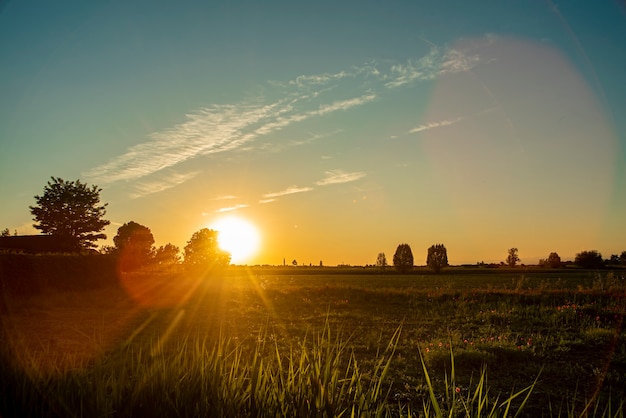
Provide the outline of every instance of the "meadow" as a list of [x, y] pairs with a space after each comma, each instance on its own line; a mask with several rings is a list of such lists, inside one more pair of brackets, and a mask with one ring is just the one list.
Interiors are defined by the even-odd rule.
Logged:
[[405, 276], [370, 268], [233, 267], [219, 274], [138, 272], [120, 277], [115, 285], [79, 290], [46, 290], [22, 296], [3, 292], [0, 380], [0, 416], [495, 416], [623, 416], [626, 393], [626, 338], [622, 330], [626, 307], [626, 285], [623, 271], [453, 268], [435, 276], [422, 269]]

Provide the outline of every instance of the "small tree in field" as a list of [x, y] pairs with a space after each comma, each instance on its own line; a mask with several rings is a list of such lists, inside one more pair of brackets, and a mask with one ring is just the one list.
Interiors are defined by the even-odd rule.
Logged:
[[51, 177], [44, 189], [43, 195], [34, 197], [38, 205], [29, 207], [35, 223], [34, 227], [43, 233], [57, 236], [78, 250], [83, 249], [90, 249], [95, 247], [94, 241], [107, 238], [105, 234], [99, 233], [111, 222], [103, 219], [107, 204], [100, 205], [100, 195], [101, 189], [94, 185], [90, 187], [79, 180], [67, 182], [60, 178]]
[[193, 234], [184, 249], [185, 257], [185, 264], [195, 267], [222, 267], [227, 266], [230, 262], [230, 254], [220, 249], [218, 243], [218, 231], [212, 230], [207, 228], [203, 228]]
[[621, 264], [626, 265], [626, 251], [623, 251], [620, 255], [620, 262]]
[[384, 252], [382, 252], [378, 254], [376, 262], [376, 266], [379, 267], [382, 272], [384, 272], [385, 269], [388, 264], [387, 265], [387, 260]]
[[518, 249], [516, 248], [510, 248], [508, 251], [508, 255], [506, 260], [506, 264], [511, 267], [515, 267], [520, 260], [519, 256], [518, 255]]
[[395, 253], [393, 257], [393, 263], [397, 271], [403, 274], [409, 272], [413, 269], [414, 261], [413, 255], [411, 249], [409, 245], [405, 243], [398, 245]]
[[555, 252], [551, 252], [553, 253], [550, 253], [547, 260], [546, 261], [546, 265], [551, 268], [557, 268], [561, 267], [561, 259], [559, 255]]
[[556, 253], [550, 253], [550, 254], [547, 259], [543, 259], [539, 260], [539, 265], [542, 267], [549, 267], [555, 269], [561, 267], [561, 257]]
[[428, 250], [426, 263], [428, 267], [432, 269], [436, 273], [440, 273], [441, 269], [448, 266], [448, 262], [447, 251], [443, 244], [436, 244], [431, 246]]

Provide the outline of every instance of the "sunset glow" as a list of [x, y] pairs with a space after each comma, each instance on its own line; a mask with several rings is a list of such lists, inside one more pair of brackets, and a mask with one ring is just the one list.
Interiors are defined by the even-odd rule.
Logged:
[[228, 225], [222, 238], [235, 263], [280, 265], [294, 261], [307, 265], [372, 265], [381, 251], [390, 257], [401, 242], [409, 243], [421, 264], [431, 244], [445, 243], [451, 264], [501, 263], [511, 247], [519, 248], [521, 262], [531, 265], [555, 252], [568, 261], [585, 249], [596, 249], [606, 258], [624, 251], [626, 192], [626, 84], [622, 79], [625, 66], [626, 12], [622, 2], [540, 2], [530, 7], [523, 2], [491, 2], [482, 8], [464, 1], [443, 2], [401, 1], [390, 8], [385, 2], [264, 2], [260, 4], [190, 1], [158, 8], [143, 0], [130, 10], [119, 2], [66, 4], [68, 11], [53, 2], [40, 2], [36, 20], [29, 2], [13, 2], [0, 13], [2, 76], [0, 80], [0, 140], [2, 147], [0, 229], [19, 235], [38, 234], [28, 210], [50, 175], [101, 187], [109, 222], [97, 246], [111, 246], [119, 227], [132, 220], [152, 230], [156, 247], [172, 244], [183, 251], [193, 233], [230, 214], [262, 227], [263, 245], [257, 235]]
[[260, 240], [260, 236], [256, 227], [248, 221], [242, 218], [234, 216], [229, 216], [218, 220], [209, 228], [219, 231], [219, 235], [218, 239], [220, 247], [231, 254], [231, 264], [244, 264], [259, 250]]

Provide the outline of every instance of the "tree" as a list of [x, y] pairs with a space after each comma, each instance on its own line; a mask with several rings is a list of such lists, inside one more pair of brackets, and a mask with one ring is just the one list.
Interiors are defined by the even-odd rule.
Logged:
[[577, 254], [576, 254], [574, 262], [577, 265], [582, 268], [589, 269], [598, 269], [604, 267], [604, 262], [602, 256], [598, 251], [594, 250], [590, 250], [586, 251], [583, 251]]
[[546, 264], [551, 268], [557, 268], [561, 267], [561, 259], [559, 255], [555, 252], [553, 252], [549, 254]]
[[626, 251], [623, 251], [620, 255], [620, 263], [624, 265], [626, 265]]
[[428, 250], [426, 263], [428, 267], [432, 269], [436, 273], [440, 273], [441, 269], [448, 266], [447, 250], [443, 244], [436, 244], [431, 246]]
[[393, 257], [393, 263], [397, 271], [404, 274], [412, 270], [414, 263], [413, 255], [410, 246], [405, 243], [401, 243], [397, 248], [395, 253]]
[[379, 267], [382, 272], [384, 272], [385, 269], [388, 264], [387, 265], [387, 261], [386, 256], [384, 252], [382, 252], [378, 254], [376, 262], [376, 266]]
[[511, 267], [515, 267], [520, 260], [519, 256], [518, 255], [518, 249], [516, 248], [510, 248], [508, 251], [508, 255], [506, 260], [506, 264]]
[[149, 228], [133, 221], [131, 221], [118, 228], [117, 234], [113, 239], [116, 251], [119, 255], [120, 259], [120, 266], [123, 271], [130, 271], [147, 265], [152, 261], [154, 238]]
[[154, 251], [154, 259], [156, 264], [162, 267], [170, 266], [178, 264], [180, 261], [180, 252], [179, 247], [169, 243], [164, 246], [161, 246]]
[[43, 195], [34, 197], [37, 202], [37, 206], [29, 206], [30, 212], [34, 216], [33, 220], [38, 223], [32, 225], [43, 233], [56, 236], [68, 242], [75, 250], [90, 249], [95, 247], [94, 241], [107, 238], [105, 234], [99, 233], [111, 222], [103, 219], [107, 204], [100, 205], [100, 189], [95, 185], [89, 186], [79, 180], [67, 182], [60, 178], [51, 177], [44, 189]]
[[220, 249], [218, 243], [218, 231], [212, 230], [207, 228], [203, 228], [193, 234], [184, 249], [185, 259], [185, 263], [190, 266], [203, 267], [220, 267], [227, 266], [230, 262], [230, 254]]
[[2, 237], [6, 237], [10, 236], [10, 232], [8, 228], [6, 228], [1, 231], [0, 232], [0, 236]]

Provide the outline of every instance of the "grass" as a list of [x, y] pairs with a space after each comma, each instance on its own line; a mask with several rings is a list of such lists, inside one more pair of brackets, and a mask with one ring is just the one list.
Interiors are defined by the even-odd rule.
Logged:
[[0, 416], [353, 416], [573, 416], [623, 417], [626, 394], [626, 340], [622, 332], [626, 295], [623, 278], [616, 274], [598, 275], [592, 272], [458, 272], [439, 276], [420, 274], [406, 276], [371, 274], [324, 274], [321, 268], [313, 274], [293, 274], [260, 268], [255, 270], [234, 269], [220, 276], [199, 280], [177, 275], [134, 274], [122, 277], [119, 286], [90, 291], [44, 293], [19, 299], [4, 297], [6, 306], [2, 317], [3, 343], [0, 370]]

